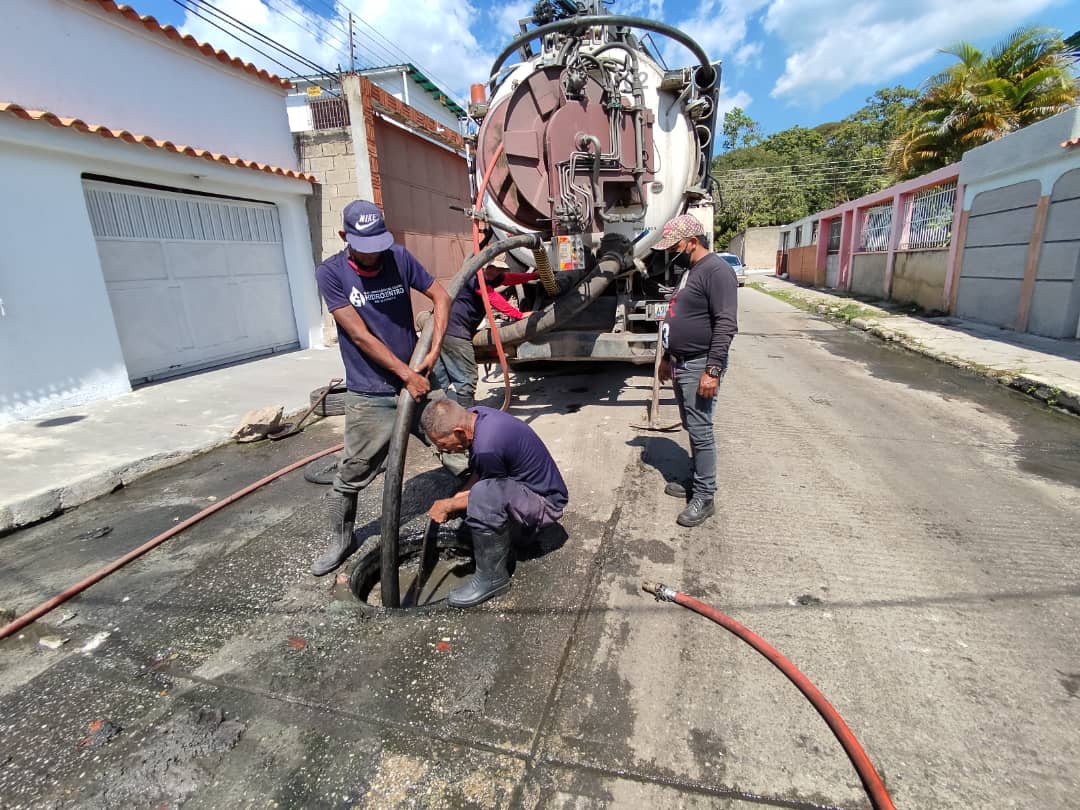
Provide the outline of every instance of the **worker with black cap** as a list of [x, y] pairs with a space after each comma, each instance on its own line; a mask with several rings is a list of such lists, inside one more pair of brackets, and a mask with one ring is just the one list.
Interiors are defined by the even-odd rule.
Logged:
[[[402, 245], [396, 244], [380, 209], [372, 202], [360, 200], [345, 206], [343, 229], [339, 233], [346, 245], [343, 251], [325, 260], [315, 271], [319, 289], [337, 325], [340, 350], [346, 373], [344, 448], [330, 497], [331, 536], [326, 550], [313, 562], [310, 573], [319, 577], [337, 568], [355, 549], [353, 534], [358, 492], [368, 486], [378, 474], [388, 450], [396, 413], [397, 395], [403, 386], [417, 402], [431, 393], [428, 375], [438, 358], [450, 310], [449, 294]], [[416, 343], [410, 290], [416, 290], [432, 301], [435, 324], [431, 349], [416, 368], [408, 365]]]

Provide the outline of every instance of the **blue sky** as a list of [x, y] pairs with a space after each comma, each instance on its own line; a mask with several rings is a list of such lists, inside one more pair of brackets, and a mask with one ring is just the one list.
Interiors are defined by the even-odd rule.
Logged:
[[[915, 86], [951, 61], [935, 53], [940, 48], [962, 39], [987, 47], [1019, 25], [1036, 24], [1062, 29], [1067, 36], [1080, 28], [1080, 0], [858, 0], [616, 0], [611, 11], [662, 20], [679, 27], [696, 38], [710, 54], [724, 61], [723, 107], [741, 106], [770, 133], [798, 124], [808, 126], [839, 119], [856, 110], [876, 88], [898, 84]], [[293, 48], [318, 64], [333, 67], [348, 61], [345, 28], [334, 13], [350, 10], [357, 14], [356, 32], [360, 61], [366, 65], [411, 61], [460, 98], [471, 82], [484, 79], [493, 58], [517, 29], [517, 19], [525, 15], [534, 0], [513, 0], [503, 3], [478, 0], [212, 0], [217, 7]], [[174, 0], [127, 0], [132, 6], [281, 75], [287, 72], [186, 11]], [[679, 45], [664, 49], [670, 64], [686, 64], [693, 61]]]

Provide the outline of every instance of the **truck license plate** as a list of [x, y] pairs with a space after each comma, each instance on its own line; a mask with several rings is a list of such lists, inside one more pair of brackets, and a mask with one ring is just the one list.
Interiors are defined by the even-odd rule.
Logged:
[[647, 314], [650, 319], [656, 321], [660, 321], [665, 318], [668, 310], [668, 302], [664, 302], [662, 303], [653, 303], [648, 305], [647, 310]]

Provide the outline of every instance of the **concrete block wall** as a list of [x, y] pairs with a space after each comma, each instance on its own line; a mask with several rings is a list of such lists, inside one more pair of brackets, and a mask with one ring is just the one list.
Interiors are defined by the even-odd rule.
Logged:
[[859, 253], [854, 256], [852, 263], [850, 291], [858, 295], [881, 299], [886, 297], [885, 282], [888, 259], [888, 254], [881, 252]]
[[957, 294], [955, 314], [961, 317], [971, 318], [1008, 328], [1016, 328], [1027, 255], [1040, 196], [1040, 182], [1033, 180], [979, 193], [973, 200], [969, 214]]
[[[358, 191], [352, 134], [348, 127], [294, 133], [294, 143], [299, 165], [305, 171], [315, 175], [320, 182], [308, 203], [308, 210], [314, 265], [339, 252], [343, 245], [338, 232], [342, 229], [342, 212], [348, 203], [358, 198]], [[324, 341], [328, 345], [337, 342], [336, 326], [331, 315], [325, 309], [325, 303], [321, 303]]]
[[1027, 331], [1050, 337], [1071, 338], [1080, 336], [1080, 168], [1064, 173], [1055, 183], [1050, 198], [1043, 242], [1039, 256]]
[[914, 303], [928, 311], [938, 311], [942, 310], [944, 286], [948, 267], [949, 248], [910, 251], [900, 251], [896, 252], [892, 282], [892, 300], [905, 303]]

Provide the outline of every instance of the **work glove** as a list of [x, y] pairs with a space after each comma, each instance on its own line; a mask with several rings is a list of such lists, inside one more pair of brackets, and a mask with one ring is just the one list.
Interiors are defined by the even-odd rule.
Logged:
[[616, 233], [606, 233], [601, 240], [597, 253], [599, 261], [612, 260], [618, 262], [622, 270], [628, 269], [633, 263], [633, 256], [632, 243], [626, 236]]

